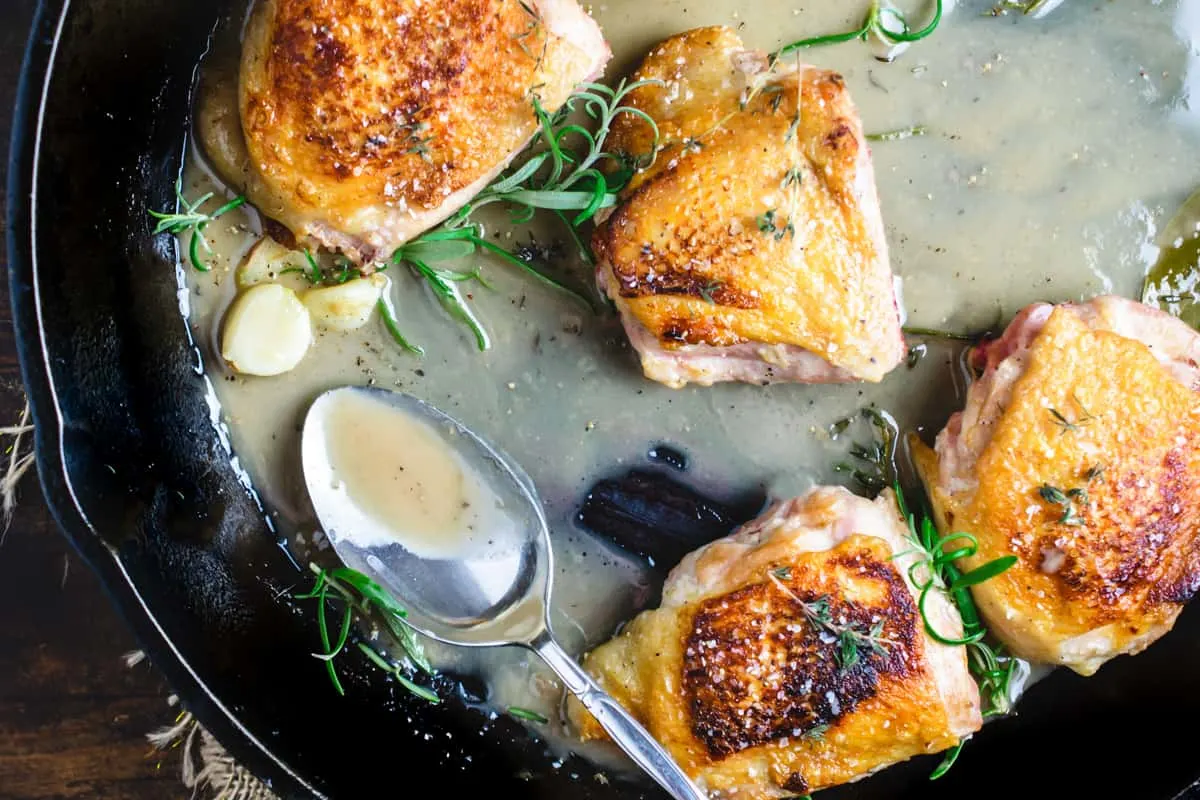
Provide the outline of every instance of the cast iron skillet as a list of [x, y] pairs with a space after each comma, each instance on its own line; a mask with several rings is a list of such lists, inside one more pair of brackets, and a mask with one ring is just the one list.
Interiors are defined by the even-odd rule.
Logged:
[[[47, 0], [36, 16], [18, 97], [10, 175], [10, 280], [22, 367], [37, 426], [38, 467], [47, 499], [63, 530], [100, 577], [149, 654], [191, 711], [242, 761], [286, 797], [356, 797], [370, 790], [402, 791], [434, 781], [448, 797], [629, 798], [656, 794], [641, 783], [595, 780], [595, 768], [576, 758], [561, 764], [511, 719], [490, 719], [467, 703], [473, 692], [446, 678], [439, 688], [450, 701], [433, 708], [397, 690], [362, 663], [347, 662], [346, 697], [334, 695], [318, 662], [308, 655], [318, 648], [311, 606], [294, 606], [282, 591], [305, 580], [275, 537], [246, 478], [236, 469], [197, 350], [180, 315], [175, 254], [166, 241], [150, 237], [146, 209], [169, 207], [189, 124], [189, 92], [210, 32], [224, 9], [217, 3], [169, 0]], [[827, 796], [868, 798], [993, 796], [1170, 798], [1200, 775], [1200, 749], [1189, 731], [1200, 710], [1200, 609], [1193, 605], [1168, 637], [1137, 658], [1120, 658], [1086, 681], [1062, 670], [1029, 692], [1017, 717], [996, 723], [974, 738], [948, 776], [932, 784], [925, 777], [937, 760], [926, 757]]]

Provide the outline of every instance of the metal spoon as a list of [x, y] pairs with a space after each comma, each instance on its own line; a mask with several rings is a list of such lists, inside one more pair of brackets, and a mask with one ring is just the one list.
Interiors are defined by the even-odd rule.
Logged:
[[[518, 465], [459, 422], [421, 400], [405, 394], [364, 387], [347, 387], [331, 390], [318, 397], [307, 414], [302, 435], [302, 460], [306, 484], [318, 517], [342, 562], [379, 582], [408, 608], [407, 624], [424, 635], [449, 644], [473, 647], [519, 645], [537, 652], [632, 760], [678, 800], [705, 800], [705, 796], [657, 741], [605, 691], [554, 641], [548, 618], [553, 567], [547, 521], [531, 480]], [[515, 525], [515, 536], [496, 536], [496, 550], [453, 559], [420, 557], [396, 543], [361, 548], [348, 536], [338, 535], [352, 526], [379, 524], [354, 506], [335, 478], [326, 445], [325, 413], [342, 393], [358, 392], [413, 419], [424, 422], [484, 480]]]

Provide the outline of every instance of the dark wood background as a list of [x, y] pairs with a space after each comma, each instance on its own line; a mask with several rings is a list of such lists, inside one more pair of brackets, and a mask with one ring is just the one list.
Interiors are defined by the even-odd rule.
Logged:
[[[131, 634], [112, 609], [100, 585], [60, 535], [46, 509], [33, 472], [22, 485], [17, 513], [7, 534], [0, 534], [0, 800], [48, 800], [52, 798], [95, 798], [99, 800], [152, 800], [187, 797], [179, 781], [177, 753], [164, 757], [151, 751], [144, 734], [172, 720], [176, 712], [167, 706], [168, 686], [147, 663], [128, 670], [121, 655], [137, 647]], [[0, 0], [0, 187], [5, 181], [12, 105], [34, 0]], [[7, 275], [0, 282], [0, 425], [16, 424], [23, 404], [11, 324]], [[4, 205], [0, 199], [0, 263], [4, 263]]]

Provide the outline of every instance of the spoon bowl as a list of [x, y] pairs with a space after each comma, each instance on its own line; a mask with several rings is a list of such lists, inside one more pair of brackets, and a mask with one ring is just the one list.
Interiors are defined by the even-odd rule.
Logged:
[[[552, 554], [545, 515], [526, 473], [502, 453], [450, 416], [410, 395], [368, 387], [344, 387], [322, 393], [308, 410], [301, 439], [302, 460], [307, 488], [315, 510], [340, 559], [348, 566], [373, 577], [405, 602], [410, 626], [431, 638], [461, 646], [495, 646], [532, 641], [542, 630], [549, 601]], [[458, 558], [431, 558], [403, 546], [384, 521], [357, 506], [335, 468], [330, 446], [332, 410], [349, 395], [367, 398], [420, 422], [469, 469], [493, 490], [496, 501], [513, 525], [511, 532]]]
[[[339, 558], [348, 566], [372, 578], [407, 607], [406, 623], [424, 635], [452, 645], [476, 647], [515, 645], [528, 648], [539, 654], [627, 754], [677, 800], [702, 800], [705, 796], [662, 747], [555, 642], [548, 622], [553, 556], [545, 513], [530, 477], [507, 456], [452, 417], [413, 396], [370, 387], [342, 387], [325, 392], [314, 401], [306, 417], [301, 438], [302, 463], [306, 484], [316, 513]], [[379, 422], [412, 425], [422, 448], [432, 446], [433, 457], [459, 477], [458, 489], [474, 487], [476, 505], [468, 545], [450, 548], [435, 535], [432, 542], [404, 537], [395, 523], [359, 495], [354, 481], [370, 474], [346, 468], [357, 454], [339, 452], [338, 418], [349, 413], [378, 415]], [[450, 541], [463, 534], [457, 523], [443, 532]], [[401, 502], [421, 503], [428, 500], [418, 493]]]

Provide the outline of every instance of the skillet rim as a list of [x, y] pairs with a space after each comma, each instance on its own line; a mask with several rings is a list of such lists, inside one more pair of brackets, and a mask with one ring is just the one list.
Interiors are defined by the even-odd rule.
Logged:
[[72, 0], [37, 0], [16, 88], [8, 160], [6, 239], [8, 277], [16, 347], [22, 382], [29, 402], [34, 429], [34, 451], [39, 481], [47, 507], [63, 534], [83, 560], [99, 576], [102, 587], [141, 645], [190, 713], [242, 764], [279, 794], [325, 797], [255, 737], [200, 677], [166, 635], [114, 551], [103, 540], [81, 506], [66, 468], [63, 420], [45, 339], [38, 276], [36, 215], [42, 131], [58, 50]]

